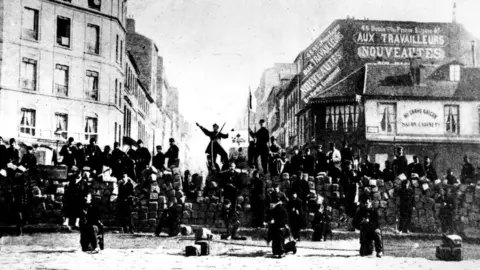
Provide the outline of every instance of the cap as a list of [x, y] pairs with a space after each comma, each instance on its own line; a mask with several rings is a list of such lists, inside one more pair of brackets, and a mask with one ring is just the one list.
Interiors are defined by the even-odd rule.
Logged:
[[170, 138], [169, 141], [170, 142], [175, 142], [174, 138]]
[[260, 124], [265, 123], [265, 120], [263, 119], [262, 118], [259, 122]]
[[138, 139], [137, 144], [143, 144], [143, 141], [141, 140], [139, 140]]

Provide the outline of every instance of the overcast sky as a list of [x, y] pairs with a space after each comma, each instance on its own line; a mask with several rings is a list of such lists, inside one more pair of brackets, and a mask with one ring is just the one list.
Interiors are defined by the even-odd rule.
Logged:
[[[168, 81], [180, 90], [180, 112], [190, 121], [197, 121], [209, 128], [215, 122], [222, 124], [227, 121], [226, 129], [230, 129], [229, 124], [234, 125], [241, 110], [245, 108], [249, 85], [254, 91], [259, 83], [263, 70], [270, 67], [275, 63], [292, 62], [301, 50], [305, 49], [333, 20], [344, 18], [348, 15], [360, 19], [424, 21], [437, 22], [447, 22], [452, 20], [453, 0], [212, 0], [128, 0], [128, 13], [135, 18], [137, 31], [153, 39], [158, 46], [160, 55], [164, 57]], [[470, 32], [480, 38], [480, 0], [457, 0], [457, 21], [463, 23]]]

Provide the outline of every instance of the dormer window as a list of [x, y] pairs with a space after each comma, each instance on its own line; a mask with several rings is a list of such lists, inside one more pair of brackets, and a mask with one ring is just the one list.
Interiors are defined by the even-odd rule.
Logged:
[[101, 6], [101, 0], [89, 0], [88, 3], [89, 8], [96, 9], [96, 10], [100, 10]]
[[450, 65], [450, 81], [460, 81], [460, 65]]

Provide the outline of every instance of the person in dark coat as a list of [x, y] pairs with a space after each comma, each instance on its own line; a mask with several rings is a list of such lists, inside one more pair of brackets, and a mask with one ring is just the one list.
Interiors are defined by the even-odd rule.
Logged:
[[[101, 162], [102, 166], [105, 166], [111, 169], [113, 164], [111, 151], [111, 147], [108, 145], [107, 144], [104, 148], [104, 150], [101, 154]], [[102, 170], [98, 172], [100, 173], [103, 173], [103, 167]]]
[[332, 219], [331, 214], [326, 210], [324, 205], [320, 204], [316, 213], [315, 214], [311, 224], [312, 224], [312, 228], [314, 231], [312, 235], [312, 241], [321, 241], [323, 237], [324, 242], [325, 241], [327, 240], [327, 236], [332, 234], [331, 226], [330, 223]]
[[150, 166], [151, 159], [151, 155], [149, 151], [144, 145], [142, 140], [138, 140], [137, 142], [138, 148], [136, 152], [136, 168], [135, 166], [136, 171], [136, 175], [138, 176], [142, 175], [142, 172], [146, 169], [149, 164]]
[[268, 203], [270, 204], [275, 201], [278, 200], [283, 201], [281, 202], [285, 204], [289, 201], [287, 197], [284, 192], [280, 191], [280, 188], [278, 184], [273, 184], [272, 187], [273, 187], [273, 191], [268, 197]]
[[385, 167], [382, 173], [382, 179], [386, 182], [391, 182], [395, 180], [395, 176], [393, 171], [392, 169], [392, 165], [390, 161], [388, 160], [386, 160], [385, 163]]
[[236, 186], [234, 185], [234, 181], [233, 177], [227, 180], [227, 184], [224, 186], [223, 191], [223, 196], [226, 200], [227, 199], [235, 205], [236, 205], [237, 197], [237, 191], [238, 193]]
[[396, 178], [399, 174], [404, 174], [408, 178], [409, 174], [408, 162], [404, 154], [404, 150], [402, 146], [398, 146], [396, 150], [396, 155], [392, 165], [393, 171]]
[[74, 153], [75, 163], [77, 168], [82, 169], [85, 165], [86, 167], [86, 155], [84, 147], [82, 143], [78, 142], [76, 145], [76, 147]]
[[238, 239], [237, 232], [240, 226], [239, 215], [237, 211], [236, 210], [236, 204], [227, 199], [224, 202], [224, 203], [222, 211], [221, 216], [225, 224], [227, 232], [226, 237], [228, 240], [229, 236], [232, 240]]
[[97, 174], [101, 173], [102, 165], [103, 167], [101, 160], [101, 153], [102, 153], [100, 148], [97, 144], [97, 139], [95, 138], [91, 138], [90, 140], [90, 144], [86, 147], [85, 151], [86, 159], [87, 166], [88, 166], [93, 170], [92, 172], [93, 174]]
[[413, 162], [408, 165], [409, 171], [409, 175], [408, 175], [411, 179], [412, 175], [413, 174], [417, 174], [419, 177], [420, 178], [424, 176], [425, 176], [425, 171], [423, 166], [419, 161], [419, 160], [418, 156], [414, 155], [413, 158]]
[[354, 219], [354, 223], [353, 224], [355, 228], [360, 230], [360, 256], [368, 256], [372, 254], [373, 252], [372, 240], [375, 244], [376, 253], [379, 258], [383, 256], [383, 247], [382, 234], [380, 229], [380, 225], [378, 219], [378, 214], [377, 210], [372, 207], [372, 202], [370, 198], [365, 195], [362, 199], [362, 204]]
[[450, 169], [447, 169], [447, 173], [446, 178], [448, 186], [449, 185], [453, 185], [460, 184], [460, 182], [453, 174], [452, 169], [448, 168]]
[[183, 211], [179, 213], [179, 212], [176, 208], [175, 204], [173, 201], [169, 201], [168, 204], [168, 209], [164, 211], [163, 210], [162, 216], [159, 223], [158, 224], [155, 231], [155, 236], [159, 237], [161, 232], [164, 227], [167, 227], [169, 231], [168, 235], [171, 237], [176, 236], [178, 235], [180, 231], [180, 227], [181, 219], [182, 218], [181, 214]]
[[266, 241], [272, 241], [272, 251], [273, 255], [279, 258], [283, 257], [285, 254], [285, 238], [289, 235], [288, 218], [288, 214], [281, 201], [278, 198], [270, 203], [270, 214], [268, 219], [269, 221], [269, 233], [268, 231], [269, 239]]
[[304, 159], [303, 160], [303, 171], [309, 175], [310, 176], [314, 176], [315, 178], [315, 160], [313, 156], [311, 155], [311, 151], [308, 147], [305, 151]]
[[97, 254], [101, 248], [103, 251], [103, 243], [104, 227], [101, 221], [101, 214], [99, 208], [91, 203], [91, 196], [90, 193], [87, 197], [85, 205], [83, 209], [83, 213], [81, 221], [80, 230], [80, 242], [83, 252], [92, 251]]
[[470, 162], [470, 159], [465, 155], [463, 159], [464, 163], [462, 168], [461, 175], [460, 179], [463, 184], [470, 184], [473, 180], [475, 176], [475, 170], [473, 166]]
[[250, 168], [255, 168], [257, 163], [256, 159], [258, 156], [256, 150], [255, 140], [250, 140], [247, 152], [248, 156], [248, 164]]
[[294, 148], [294, 153], [290, 160], [290, 172], [288, 172], [292, 175], [296, 174], [297, 172], [302, 170], [303, 172], [303, 157], [304, 156], [300, 155], [298, 148]]
[[259, 174], [256, 169], [253, 173], [253, 177], [250, 184], [250, 199], [251, 207], [253, 215], [252, 223], [252, 227], [257, 228], [262, 227], [265, 219], [266, 196], [265, 195], [265, 183], [261, 178], [260, 180]]
[[119, 179], [118, 195], [117, 200], [118, 204], [117, 206], [118, 216], [119, 222], [123, 229], [123, 233], [134, 233], [135, 228], [133, 224], [133, 220], [131, 214], [133, 210], [134, 206], [134, 196], [135, 198], [133, 180], [129, 178], [126, 172], [124, 172], [122, 179]]
[[293, 238], [298, 241], [300, 240], [300, 231], [303, 226], [304, 222], [303, 217], [304, 219], [303, 210], [303, 201], [297, 197], [297, 193], [293, 192], [295, 193], [292, 193], [291, 199], [287, 204], [287, 210], [289, 218], [289, 223], [292, 235]]
[[165, 155], [162, 151], [162, 146], [158, 145], [156, 146], [157, 154], [153, 157], [152, 164], [158, 171], [163, 172], [165, 169]]
[[125, 159], [127, 158], [125, 153], [120, 149], [120, 146], [118, 142], [114, 142], [114, 150], [112, 151], [111, 158], [112, 174], [115, 178], [120, 179], [123, 177], [124, 172], [126, 172], [125, 167]]
[[360, 172], [362, 176], [372, 177], [373, 175], [374, 168], [374, 164], [370, 161], [370, 157], [369, 155], [365, 155], [365, 159], [363, 163], [361, 164], [360, 168]]
[[445, 234], [455, 234], [456, 232], [454, 222], [454, 217], [456, 205], [454, 194], [451, 189], [444, 189], [444, 194], [440, 199], [441, 207], [439, 213], [439, 220], [440, 218], [442, 232]]
[[82, 176], [79, 170], [71, 179], [67, 187], [65, 194], [68, 207], [67, 217], [70, 221], [65, 222], [69, 225], [73, 225], [78, 228], [79, 226], [80, 219], [82, 216], [82, 210], [85, 206], [86, 200], [88, 193], [88, 185], [86, 181]]
[[424, 161], [424, 167], [427, 179], [431, 181], [434, 181], [438, 179], [438, 176], [435, 169], [432, 164], [432, 160], [427, 156], [425, 156]]
[[168, 150], [165, 155], [166, 158], [168, 158], [167, 168], [178, 167], [179, 165], [179, 149], [177, 145], [175, 144], [175, 140], [172, 138], [169, 139], [170, 146]]
[[7, 163], [11, 163], [15, 165], [18, 165], [20, 160], [19, 150], [16, 147], [16, 142], [14, 138], [11, 138], [10, 141], [10, 146], [11, 147], [7, 148]]
[[[357, 201], [356, 201], [358, 194], [358, 183], [360, 180], [360, 176], [355, 173], [353, 169], [353, 165], [351, 161], [346, 161], [345, 166], [345, 170], [342, 174], [340, 182], [341, 193], [341, 197], [348, 217], [353, 219], [356, 213], [357, 207]], [[352, 230], [352, 228], [349, 229]]]
[[317, 147], [317, 151], [315, 159], [315, 166], [316, 174], [317, 174], [321, 172], [328, 172], [328, 166], [327, 157], [326, 155], [323, 151], [323, 147], [322, 145], [318, 145]]
[[258, 157], [259, 155], [261, 162], [262, 170], [265, 175], [268, 171], [267, 164], [268, 161], [269, 149], [268, 145], [270, 136], [269, 137], [269, 132], [265, 127], [265, 120], [261, 119], [259, 122], [260, 126], [260, 128], [258, 131], [254, 132], [249, 128], [249, 132], [252, 137], [256, 139], [256, 151]]
[[402, 182], [400, 190], [398, 191], [398, 195], [400, 199], [399, 212], [400, 217], [399, 220], [399, 227], [398, 229], [400, 233], [409, 233], [409, 229], [411, 221], [412, 214], [415, 206], [415, 197], [414, 199], [415, 194], [413, 189], [410, 185], [410, 181], [406, 180]]
[[59, 154], [63, 157], [62, 162], [62, 164], [66, 165], [69, 170], [75, 165], [75, 159], [74, 155], [75, 151], [75, 147], [73, 144], [74, 138], [72, 137], [71, 136], [68, 140], [66, 145], [62, 146], [62, 147]]
[[15, 174], [14, 191], [14, 197], [13, 195], [14, 201], [14, 207], [16, 215], [16, 225], [17, 235], [19, 236], [23, 235], [23, 227], [25, 226], [30, 215], [30, 203], [33, 198], [28, 179], [26, 176], [20, 173]]
[[351, 147], [349, 145], [347, 141], [344, 141], [342, 147], [342, 148], [340, 151], [342, 164], [346, 164], [344, 163], [349, 160], [352, 161], [353, 161], [353, 151]]
[[28, 146], [27, 149], [27, 153], [23, 156], [21, 160], [20, 165], [28, 169], [32, 170], [36, 168], [37, 164], [37, 160], [34, 154], [34, 150], [32, 146]]
[[6, 168], [8, 163], [7, 156], [7, 149], [4, 141], [2, 137], [0, 137], [0, 169], [4, 169]]
[[205, 128], [197, 123], [195, 124], [201, 129], [204, 134], [210, 138], [210, 141], [205, 151], [206, 154], [210, 154], [211, 158], [213, 157], [213, 162], [216, 163], [217, 157], [219, 155], [220, 155], [222, 164], [227, 164], [228, 162], [228, 155], [221, 145], [220, 142], [221, 139], [228, 139], [228, 133], [226, 134], [222, 133], [219, 131], [219, 127], [217, 124], [213, 124], [213, 131], [210, 131]]

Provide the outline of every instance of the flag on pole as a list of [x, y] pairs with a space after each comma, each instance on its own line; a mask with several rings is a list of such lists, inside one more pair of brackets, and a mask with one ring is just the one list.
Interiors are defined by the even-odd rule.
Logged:
[[248, 107], [250, 111], [255, 112], [254, 104], [254, 100], [251, 89], [249, 86], [249, 99], [248, 103], [249, 103]]

